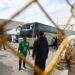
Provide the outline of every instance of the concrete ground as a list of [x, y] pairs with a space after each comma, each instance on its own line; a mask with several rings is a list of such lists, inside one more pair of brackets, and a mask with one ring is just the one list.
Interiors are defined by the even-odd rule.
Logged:
[[[22, 69], [20, 72], [18, 69], [18, 58], [11, 52], [12, 51], [7, 48], [7, 50], [5, 50], [1, 49], [0, 52], [0, 75], [33, 75], [33, 70], [27, 65], [26, 64], [27, 68], [27, 69], [22, 68]], [[50, 50], [49, 55], [47, 61], [47, 65], [50, 63], [56, 52], [56, 50], [53, 50], [51, 47]], [[63, 70], [65, 71], [61, 71], [60, 74], [58, 74], [59, 70], [58, 72], [53, 72], [52, 75], [63, 75], [67, 75], [67, 70]], [[31, 63], [34, 63], [34, 61], [31, 56], [31, 55], [28, 55], [27, 58]], [[18, 45], [16, 44], [10, 44], [13, 45], [14, 48], [18, 48]], [[32, 50], [31, 53], [32, 54]]]

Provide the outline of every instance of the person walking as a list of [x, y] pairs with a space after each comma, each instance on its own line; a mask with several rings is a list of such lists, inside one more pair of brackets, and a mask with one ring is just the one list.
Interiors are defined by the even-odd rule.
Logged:
[[53, 45], [54, 43], [54, 49], [57, 49], [57, 37], [55, 37], [54, 41]]
[[[25, 58], [26, 58], [28, 50], [29, 50], [29, 43], [26, 39], [27, 37], [26, 36], [22, 36], [23, 40], [21, 42], [20, 40], [19, 47], [19, 52], [25, 56]], [[26, 68], [25, 62], [20, 58], [19, 59], [19, 70], [21, 70], [21, 65], [23, 61], [23, 67]]]
[[[42, 71], [44, 71], [46, 63], [46, 60], [48, 56], [48, 51], [49, 51], [48, 47], [48, 43], [47, 39], [44, 35], [44, 32], [39, 32], [38, 37], [34, 42], [33, 46], [33, 50], [32, 57], [35, 58], [35, 65], [39, 67]], [[34, 75], [38, 75], [35, 71], [34, 74]]]

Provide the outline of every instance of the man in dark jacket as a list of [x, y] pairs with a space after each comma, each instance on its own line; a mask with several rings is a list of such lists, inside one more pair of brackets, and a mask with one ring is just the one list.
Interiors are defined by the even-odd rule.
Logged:
[[[33, 52], [32, 57], [34, 58], [35, 56], [35, 65], [36, 65], [43, 71], [44, 71], [47, 57], [48, 57], [48, 50], [49, 52], [48, 45], [47, 38], [45, 37], [43, 32], [39, 32], [38, 37], [39, 38], [35, 40], [33, 46]], [[38, 75], [35, 71], [34, 74], [34, 75]]]

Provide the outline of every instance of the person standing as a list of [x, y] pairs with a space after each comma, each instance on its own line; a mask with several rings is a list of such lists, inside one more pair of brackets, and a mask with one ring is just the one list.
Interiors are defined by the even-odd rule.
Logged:
[[[26, 58], [28, 50], [29, 50], [29, 43], [26, 39], [27, 37], [26, 36], [22, 36], [23, 39], [24, 40], [19, 43], [19, 52], [25, 56], [25, 58]], [[21, 65], [23, 61], [23, 67], [26, 68], [25, 62], [20, 58], [19, 59], [19, 70], [21, 70]]]
[[0, 39], [0, 51], [1, 49], [1, 37]]
[[67, 69], [68, 71], [68, 75], [75, 75], [75, 35], [70, 35], [72, 36], [68, 36], [67, 41], [68, 41], [66, 46], [59, 59], [56, 65], [56, 70], [60, 71], [61, 70]]
[[[43, 71], [44, 71], [47, 57], [48, 57], [48, 51], [49, 51], [48, 47], [48, 43], [47, 39], [44, 35], [44, 32], [39, 32], [38, 37], [34, 42], [33, 47], [33, 52], [32, 57], [35, 58], [35, 65], [36, 65]], [[35, 71], [34, 74], [34, 75], [38, 75]]]
[[5, 44], [1, 38], [0, 39], [0, 50], [1, 50], [2, 46], [5, 51], [6, 49]]

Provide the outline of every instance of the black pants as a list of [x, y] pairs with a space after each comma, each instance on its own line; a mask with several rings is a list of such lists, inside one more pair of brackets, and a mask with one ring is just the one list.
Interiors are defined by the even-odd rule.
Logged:
[[4, 50], [6, 50], [5, 45], [4, 43], [3, 46]]
[[21, 65], [23, 61], [23, 66], [25, 69], [25, 63], [20, 57], [19, 59], [19, 69], [21, 69]]
[[[46, 59], [45, 58], [37, 57], [35, 60], [35, 65], [36, 65], [43, 71], [44, 71], [46, 62]], [[38, 75], [35, 71], [34, 74], [34, 75]]]

